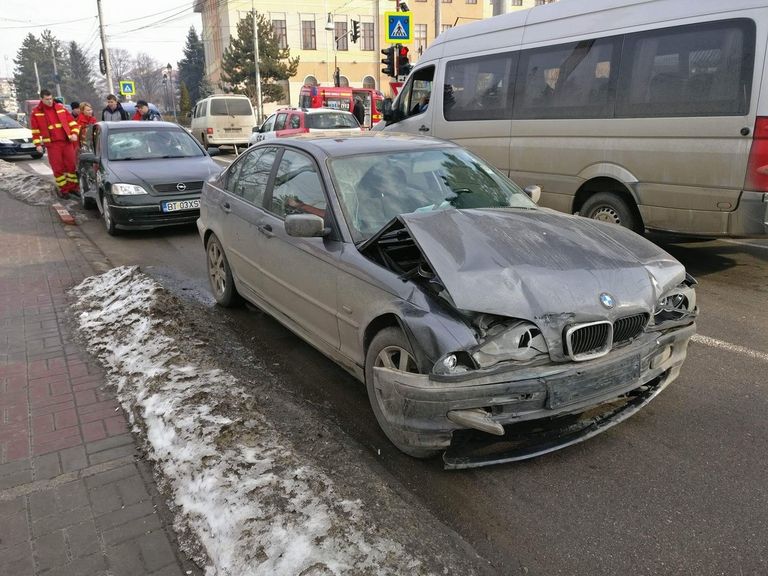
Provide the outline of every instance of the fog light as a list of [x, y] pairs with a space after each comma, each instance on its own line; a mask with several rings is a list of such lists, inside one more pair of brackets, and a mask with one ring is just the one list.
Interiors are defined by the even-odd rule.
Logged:
[[450, 371], [456, 368], [457, 364], [457, 358], [455, 354], [451, 354], [446, 356], [442, 361], [444, 367]]
[[671, 357], [672, 351], [672, 346], [665, 346], [665, 348], [651, 360], [650, 367], [654, 369], [659, 367]]

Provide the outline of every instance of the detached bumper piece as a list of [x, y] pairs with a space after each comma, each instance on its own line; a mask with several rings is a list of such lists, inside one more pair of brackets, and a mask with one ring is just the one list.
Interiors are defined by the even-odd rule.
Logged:
[[505, 425], [503, 436], [493, 437], [475, 430], [460, 430], [455, 432], [450, 446], [443, 455], [444, 469], [467, 469], [523, 460], [549, 453], [586, 440], [627, 419], [648, 404], [672, 379], [664, 374], [620, 397], [580, 413]]

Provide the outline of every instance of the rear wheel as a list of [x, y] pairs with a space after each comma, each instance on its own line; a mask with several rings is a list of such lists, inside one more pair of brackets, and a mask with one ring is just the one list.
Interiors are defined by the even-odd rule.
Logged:
[[580, 210], [580, 215], [604, 222], [621, 225], [638, 233], [643, 233], [639, 219], [628, 202], [618, 195], [610, 192], [600, 192], [589, 197]]
[[209, 237], [206, 247], [207, 259], [206, 257], [208, 275], [212, 291], [215, 299], [218, 304], [224, 307], [232, 307], [240, 304], [242, 300], [235, 287], [232, 273], [225, 254], [220, 242], [214, 233]]
[[375, 387], [373, 377], [374, 367], [384, 367], [404, 372], [419, 373], [418, 367], [413, 353], [405, 335], [399, 328], [389, 327], [379, 332], [373, 339], [366, 354], [365, 373], [366, 386], [370, 404], [379, 425], [391, 442], [402, 452], [416, 458], [429, 458], [439, 454], [439, 450], [411, 446], [407, 441], [403, 432], [388, 422], [382, 407], [389, 401], [387, 389]]

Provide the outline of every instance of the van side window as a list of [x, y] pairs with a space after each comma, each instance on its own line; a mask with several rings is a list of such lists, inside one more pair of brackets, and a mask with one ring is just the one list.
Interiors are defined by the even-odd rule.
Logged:
[[423, 113], [427, 109], [432, 91], [432, 87], [435, 69], [434, 66], [427, 66], [413, 73], [408, 82], [399, 95], [397, 103], [397, 117], [402, 119], [415, 115]]
[[515, 118], [603, 118], [613, 116], [613, 96], [619, 71], [618, 60], [621, 44], [619, 36], [614, 38], [594, 39], [522, 51], [517, 72], [516, 89], [513, 114]]
[[517, 53], [505, 53], [452, 61], [446, 64], [443, 104], [443, 113], [447, 121], [503, 119], [511, 117], [511, 98], [513, 91]]
[[681, 26], [628, 35], [625, 44], [617, 112], [618, 117], [743, 115], [749, 112], [755, 45], [755, 23], [746, 19], [734, 19], [719, 22]]

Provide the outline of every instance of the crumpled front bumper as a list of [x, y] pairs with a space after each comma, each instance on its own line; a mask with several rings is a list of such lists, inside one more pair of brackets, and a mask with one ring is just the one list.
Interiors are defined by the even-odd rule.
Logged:
[[[556, 427], [562, 421], [562, 433], [532, 434], [529, 442], [510, 442], [499, 451], [477, 452], [468, 456], [451, 448], [443, 457], [448, 468], [474, 467], [534, 457], [584, 440], [631, 416], [676, 378], [687, 353], [687, 346], [696, 329], [695, 323], [664, 333], [647, 333], [632, 343], [596, 360], [498, 371], [474, 371], [458, 377], [437, 378], [431, 375], [412, 374], [383, 368], [374, 368], [374, 385], [381, 391], [382, 409], [394, 433], [407, 445], [428, 449], [443, 449], [449, 447], [459, 426], [447, 418], [447, 413], [452, 410], [483, 409], [515, 437], [514, 428], [531, 428], [540, 423]], [[575, 426], [572, 415], [595, 412], [584, 426]], [[476, 432], [490, 443], [503, 442], [504, 438]]]

